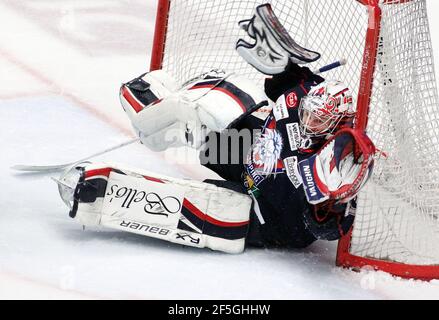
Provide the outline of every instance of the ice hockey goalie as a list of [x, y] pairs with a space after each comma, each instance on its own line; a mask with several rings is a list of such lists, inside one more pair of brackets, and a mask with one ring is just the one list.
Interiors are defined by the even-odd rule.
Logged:
[[[340, 81], [325, 79], [300, 65], [317, 60], [320, 54], [301, 47], [290, 38], [267, 4], [256, 8], [253, 18], [239, 22], [256, 44], [251, 44], [241, 39], [237, 43], [237, 52], [255, 68], [268, 75], [263, 89], [238, 74], [212, 70], [180, 86], [163, 69], [146, 73], [122, 85], [120, 92], [121, 103], [142, 143], [148, 148], [158, 151], [180, 146], [188, 146], [199, 150], [201, 164], [217, 173], [224, 180], [206, 180], [202, 182], [168, 177], [118, 164], [93, 163], [76, 166], [60, 179], [74, 184], [74, 192], [64, 200], [71, 206], [70, 216], [83, 225], [98, 225], [196, 247], [204, 247], [231, 253], [243, 252], [245, 246], [282, 247], [304, 248], [318, 239], [336, 240], [349, 230], [355, 217], [355, 197], [367, 181], [373, 167], [374, 146], [365, 133], [354, 129], [355, 107], [349, 88]], [[246, 142], [233, 136], [250, 137]], [[260, 112], [261, 108], [272, 110], [267, 113]], [[271, 37], [260, 37], [269, 33]]]

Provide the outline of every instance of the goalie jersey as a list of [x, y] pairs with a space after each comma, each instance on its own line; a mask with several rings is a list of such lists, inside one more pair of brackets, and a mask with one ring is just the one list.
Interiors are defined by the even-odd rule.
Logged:
[[[215, 163], [202, 161], [206, 167], [214, 171], [227, 181], [223, 182], [210, 180], [209, 182], [236, 189], [240, 189], [252, 195], [255, 200], [265, 223], [261, 223], [252, 211], [249, 233], [247, 239], [248, 244], [258, 246], [279, 246], [297, 248], [305, 247], [318, 239], [335, 240], [348, 231], [353, 222], [353, 215], [345, 216], [346, 205], [312, 206], [306, 199], [301, 176], [297, 170], [297, 163], [314, 154], [325, 141], [314, 141], [300, 135], [298, 109], [301, 100], [312, 87], [324, 81], [322, 77], [312, 73], [308, 68], [291, 64], [286, 71], [265, 80], [265, 90], [268, 97], [276, 103], [268, 117], [264, 121], [252, 116], [245, 117], [233, 127], [238, 130], [248, 129], [252, 132], [263, 129], [259, 134], [254, 135], [252, 146], [240, 146], [240, 158], [238, 164], [220, 164], [220, 155]], [[218, 143], [222, 137], [217, 137], [212, 143]], [[222, 150], [218, 145], [215, 150]]]

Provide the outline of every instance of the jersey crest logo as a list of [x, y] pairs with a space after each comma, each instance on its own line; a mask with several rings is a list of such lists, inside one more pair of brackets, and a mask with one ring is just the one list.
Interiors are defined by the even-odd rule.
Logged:
[[283, 172], [283, 163], [280, 159], [281, 152], [283, 148], [283, 141], [282, 137], [278, 131], [270, 129], [266, 129], [257, 140], [253, 147], [252, 154], [252, 161], [254, 164], [255, 170], [260, 174], [267, 176], [273, 173]]

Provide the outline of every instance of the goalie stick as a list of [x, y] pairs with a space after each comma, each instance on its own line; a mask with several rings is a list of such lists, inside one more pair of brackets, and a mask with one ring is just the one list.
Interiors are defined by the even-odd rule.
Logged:
[[74, 165], [85, 161], [91, 158], [96, 157], [115, 150], [131, 144], [139, 141], [139, 138], [135, 138], [126, 141], [115, 146], [106, 149], [76, 161], [62, 164], [52, 165], [15, 165], [10, 168], [17, 171], [34, 172], [45, 172], [56, 171], [64, 169], [68, 167], [74, 166]]
[[314, 71], [313, 72], [313, 73], [318, 74], [320, 74], [331, 70], [338, 67], [345, 65], [347, 62], [347, 60], [343, 58], [330, 64], [324, 66]]

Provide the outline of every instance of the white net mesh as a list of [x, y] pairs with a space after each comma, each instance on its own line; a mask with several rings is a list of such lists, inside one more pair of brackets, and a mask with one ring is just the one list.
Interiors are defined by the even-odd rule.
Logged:
[[[439, 114], [437, 110], [437, 93], [434, 75], [432, 53], [424, 0], [414, 0], [403, 3], [381, 4], [383, 14], [377, 64], [375, 73], [368, 129], [369, 134], [376, 145], [383, 153], [376, 162], [373, 180], [359, 197], [359, 206], [352, 239], [351, 252], [356, 255], [414, 264], [439, 264], [439, 193], [439, 162], [436, 158], [438, 152]], [[368, 19], [368, 10], [355, 0], [285, 0], [281, 1], [237, 0], [172, 0], [170, 10], [163, 64], [163, 68], [171, 73], [181, 82], [213, 68], [219, 68], [245, 76], [256, 81], [262, 86], [263, 76], [243, 61], [234, 49], [236, 41], [245, 34], [237, 25], [239, 20], [250, 18], [256, 5], [269, 2], [285, 27], [299, 44], [322, 54], [322, 58], [308, 67], [313, 69], [346, 57], [348, 64], [325, 74], [326, 78], [339, 79], [349, 85], [356, 97], [358, 91]]]
[[309, 68], [315, 68], [328, 64], [343, 58], [348, 58], [349, 67], [339, 68], [325, 75], [329, 77], [343, 79], [351, 84], [356, 92], [358, 84], [367, 25], [367, 12], [363, 5], [351, 0], [338, 1], [332, 0], [296, 1], [238, 0], [173, 0], [171, 4], [163, 68], [175, 75], [180, 82], [214, 68], [219, 68], [242, 75], [255, 80], [262, 84], [264, 76], [248, 65], [235, 51], [235, 44], [240, 37], [246, 36], [245, 32], [238, 27], [238, 21], [251, 17], [256, 6], [267, 2], [271, 3], [276, 14], [294, 39], [301, 45], [321, 53], [323, 57]]

